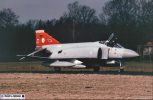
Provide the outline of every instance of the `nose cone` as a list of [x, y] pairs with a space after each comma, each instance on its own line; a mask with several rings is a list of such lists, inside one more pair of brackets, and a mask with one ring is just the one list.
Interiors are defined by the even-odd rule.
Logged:
[[134, 51], [129, 49], [125, 49], [123, 52], [123, 56], [121, 57], [125, 58], [138, 57], [140, 55], [138, 53]]

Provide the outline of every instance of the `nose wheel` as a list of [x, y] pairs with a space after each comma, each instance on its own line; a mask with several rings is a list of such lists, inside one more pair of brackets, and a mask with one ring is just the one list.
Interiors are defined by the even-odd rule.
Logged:
[[124, 62], [119, 60], [119, 72], [124, 72], [125, 70]]

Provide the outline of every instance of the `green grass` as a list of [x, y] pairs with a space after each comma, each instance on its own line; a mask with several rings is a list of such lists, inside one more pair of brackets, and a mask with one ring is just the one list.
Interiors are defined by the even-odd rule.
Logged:
[[125, 63], [126, 67], [126, 70], [131, 71], [145, 72], [153, 72], [153, 63], [149, 62], [127, 62]]
[[[0, 72], [38, 72], [36, 71], [41, 72], [39, 71], [47, 72], [51, 71], [53, 68], [46, 67], [41, 65], [41, 62], [2, 62], [4, 63], [0, 63]], [[147, 62], [125, 62], [125, 71], [138, 72], [153, 72], [153, 63]], [[120, 68], [118, 67], [101, 67], [101, 70], [107, 71], [117, 70]], [[76, 71], [79, 70], [80, 72], [80, 69], [63, 69], [69, 71], [70, 71], [74, 70], [72, 71]], [[90, 69], [81, 69], [81, 71], [93, 71]]]

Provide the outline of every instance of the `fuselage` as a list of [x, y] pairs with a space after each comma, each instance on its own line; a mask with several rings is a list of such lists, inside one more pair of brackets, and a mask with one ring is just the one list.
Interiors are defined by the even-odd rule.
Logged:
[[74, 59], [85, 58], [90, 59], [94, 59], [99, 57], [99, 59], [110, 59], [108, 58], [112, 59], [115, 58], [113, 59], [124, 58], [133, 57], [138, 55], [137, 53], [129, 49], [116, 47], [110, 47], [97, 41], [98, 42], [91, 42], [79, 43], [75, 43], [59, 44], [55, 44], [42, 46], [42, 48], [47, 48], [45, 49], [51, 53], [52, 54], [48, 57], [51, 59], [69, 59], [73, 58]]

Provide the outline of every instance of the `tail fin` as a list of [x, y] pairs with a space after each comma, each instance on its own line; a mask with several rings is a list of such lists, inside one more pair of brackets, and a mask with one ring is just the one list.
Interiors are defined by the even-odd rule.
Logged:
[[36, 47], [39, 47], [45, 45], [58, 44], [60, 44], [60, 42], [55, 39], [51, 36], [44, 32], [46, 31], [42, 30], [37, 30], [35, 31], [36, 33]]

